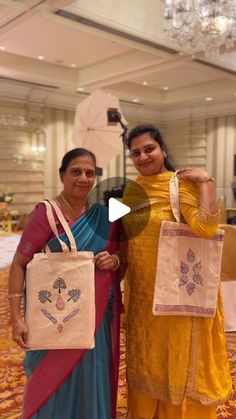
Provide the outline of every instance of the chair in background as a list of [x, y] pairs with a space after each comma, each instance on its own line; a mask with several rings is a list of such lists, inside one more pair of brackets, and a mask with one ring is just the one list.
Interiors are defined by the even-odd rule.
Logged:
[[225, 322], [225, 331], [236, 331], [236, 226], [227, 224], [221, 224], [219, 229], [223, 229], [225, 232], [222, 260], [221, 271], [222, 291], [224, 312]]

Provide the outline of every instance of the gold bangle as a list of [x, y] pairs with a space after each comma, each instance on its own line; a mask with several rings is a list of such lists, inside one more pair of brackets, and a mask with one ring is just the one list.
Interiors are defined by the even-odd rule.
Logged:
[[23, 295], [23, 293], [16, 293], [12, 294], [9, 294], [8, 297], [9, 300], [16, 297], [22, 297]]
[[115, 254], [112, 255], [113, 257], [114, 255], [117, 261], [117, 266], [116, 264], [115, 268], [112, 269], [112, 271], [116, 271], [120, 266], [120, 261], [119, 257]]

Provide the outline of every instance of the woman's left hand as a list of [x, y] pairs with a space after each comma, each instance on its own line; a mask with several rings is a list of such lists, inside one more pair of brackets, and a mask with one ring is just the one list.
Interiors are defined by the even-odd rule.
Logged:
[[94, 260], [96, 267], [97, 268], [103, 270], [111, 270], [111, 271], [115, 270], [118, 265], [118, 256], [115, 254], [111, 255], [108, 251], [102, 251], [104, 252], [100, 252], [95, 255]]
[[188, 179], [194, 182], [200, 183], [204, 183], [210, 181], [214, 181], [213, 177], [204, 169], [197, 167], [188, 167], [178, 170], [177, 175], [177, 176], [179, 180], [184, 179]]

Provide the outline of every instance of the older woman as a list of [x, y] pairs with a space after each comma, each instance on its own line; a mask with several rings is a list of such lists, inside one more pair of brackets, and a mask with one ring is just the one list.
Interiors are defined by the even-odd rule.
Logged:
[[[148, 223], [139, 235], [135, 235], [135, 228], [145, 216], [146, 207], [132, 212], [123, 221], [125, 231], [128, 238], [127, 249], [128, 269], [126, 273], [127, 339], [127, 367], [129, 419], [200, 419], [216, 419], [216, 405], [225, 402], [230, 395], [232, 386], [225, 346], [225, 342], [221, 295], [219, 291], [217, 311], [215, 318], [207, 318], [184, 316], [153, 316], [152, 311], [157, 251], [160, 229], [162, 220], [174, 220], [170, 205], [169, 194], [169, 183], [173, 170], [167, 159], [166, 149], [160, 133], [157, 128], [151, 125], [144, 125], [135, 127], [129, 134], [128, 141], [132, 162], [140, 174], [136, 180], [137, 184], [144, 189], [152, 205]], [[216, 201], [214, 179], [205, 170], [197, 168], [190, 168], [179, 171], [180, 189], [180, 209], [182, 216], [193, 232], [204, 238], [209, 238], [215, 234], [218, 224], [218, 210]], [[134, 196], [132, 183], [125, 190], [124, 203], [130, 206], [139, 200], [137, 187]], [[168, 287], [168, 272], [166, 272], [166, 284]]]
[[[61, 210], [75, 238], [78, 250], [88, 250], [94, 252], [95, 256], [96, 272], [95, 276], [96, 322], [95, 348], [91, 350], [68, 350], [28, 351], [24, 362], [28, 380], [26, 386], [24, 402], [24, 418], [51, 419], [106, 419], [115, 418], [118, 362], [119, 324], [119, 285], [114, 272], [119, 266], [119, 259], [116, 241], [117, 237], [116, 226], [109, 223], [107, 209], [98, 204], [88, 206], [88, 195], [94, 185], [96, 173], [96, 162], [94, 154], [85, 149], [77, 148], [65, 154], [59, 172], [64, 191], [53, 199]], [[47, 218], [44, 204], [39, 203], [35, 208], [24, 231], [10, 269], [9, 292], [13, 338], [22, 348], [30, 349], [27, 343], [27, 325], [21, 315], [20, 307], [24, 283], [26, 266], [30, 261], [35, 253], [39, 252], [47, 243], [52, 251], [61, 251], [58, 240], [54, 237]], [[54, 213], [61, 240], [67, 240], [62, 226]]]

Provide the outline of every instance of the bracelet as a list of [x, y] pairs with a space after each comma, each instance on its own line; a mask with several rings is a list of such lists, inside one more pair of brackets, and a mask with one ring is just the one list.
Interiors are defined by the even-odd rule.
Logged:
[[12, 332], [16, 330], [19, 325], [22, 324], [23, 326], [23, 323], [21, 319], [20, 320], [19, 319], [14, 327], [12, 327]]
[[16, 293], [12, 294], [9, 294], [8, 297], [9, 300], [16, 297], [22, 297], [23, 295], [23, 293]]
[[120, 266], [120, 261], [119, 257], [115, 254], [112, 255], [113, 257], [114, 255], [117, 261], [117, 266], [116, 264], [115, 268], [112, 269], [112, 271], [116, 271]]

